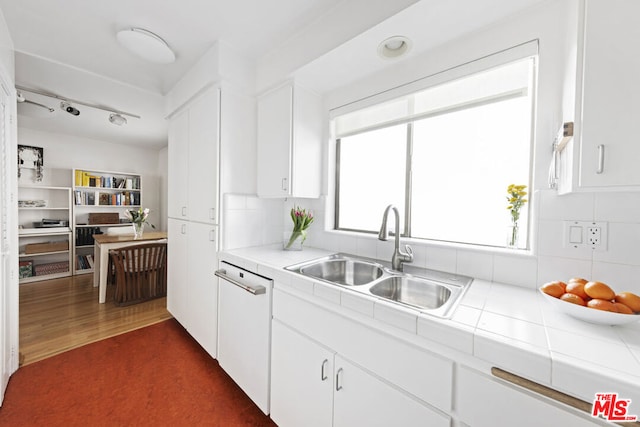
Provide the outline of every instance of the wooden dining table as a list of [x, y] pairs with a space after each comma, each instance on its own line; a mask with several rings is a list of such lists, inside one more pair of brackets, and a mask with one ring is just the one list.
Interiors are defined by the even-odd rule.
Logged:
[[107, 274], [108, 270], [109, 254], [109, 250], [146, 243], [159, 242], [167, 241], [167, 232], [145, 232], [141, 237], [135, 238], [133, 233], [113, 235], [107, 234], [95, 234], [94, 239], [95, 243], [94, 248], [94, 258], [96, 261], [94, 267], [94, 287], [99, 287], [99, 303], [105, 303], [106, 299]]

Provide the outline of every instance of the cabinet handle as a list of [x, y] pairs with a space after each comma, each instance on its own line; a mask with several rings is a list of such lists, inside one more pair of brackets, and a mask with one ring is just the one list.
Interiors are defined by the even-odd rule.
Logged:
[[210, 211], [210, 218], [211, 220], [215, 220], [215, 208], [211, 208]]
[[328, 377], [325, 372], [325, 368], [328, 362], [328, 359], [326, 359], [322, 362], [321, 369], [321, 380], [323, 381], [327, 380]]
[[288, 191], [288, 187], [287, 184], [288, 178], [282, 178], [282, 190], [284, 191]]
[[604, 170], [604, 157], [605, 145], [601, 144], [597, 146], [598, 152], [598, 166], [596, 172], [598, 174], [602, 174]]
[[186, 224], [182, 224], [181, 227], [181, 234], [186, 234]]
[[182, 207], [182, 216], [186, 216], [187, 215], [186, 211], [187, 213], [187, 209], [186, 207]]
[[343, 368], [339, 368], [336, 374], [336, 391], [340, 391], [343, 388], [340, 380], [341, 376], [342, 371], [343, 373]]

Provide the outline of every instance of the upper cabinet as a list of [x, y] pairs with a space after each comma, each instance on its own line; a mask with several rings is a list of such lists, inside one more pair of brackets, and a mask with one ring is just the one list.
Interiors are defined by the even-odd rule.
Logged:
[[287, 83], [260, 96], [258, 100], [258, 127], [257, 190], [258, 196], [267, 198], [290, 197], [316, 198], [320, 196], [321, 177], [323, 118], [322, 100], [319, 96], [293, 83]]
[[637, 140], [635, 125], [640, 114], [640, 62], [640, 26], [636, 25], [640, 12], [640, 3], [636, 0], [585, 0], [581, 35], [578, 39], [578, 79], [575, 145], [564, 156], [564, 166], [565, 182], [560, 183], [559, 192], [580, 191], [640, 189], [640, 169], [636, 166], [640, 156], [640, 144]]
[[217, 224], [218, 197], [220, 113], [220, 89], [214, 86], [201, 94], [182, 111], [172, 118], [169, 125], [169, 144], [168, 148], [169, 168], [168, 195], [168, 214], [170, 218], [183, 219], [202, 223]]

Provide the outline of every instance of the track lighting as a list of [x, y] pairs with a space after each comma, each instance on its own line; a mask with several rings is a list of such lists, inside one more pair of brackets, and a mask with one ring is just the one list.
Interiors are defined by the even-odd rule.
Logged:
[[121, 115], [116, 113], [112, 113], [109, 117], [109, 122], [113, 124], [118, 126], [122, 126], [123, 124], [127, 124], [127, 119]]
[[80, 115], [80, 111], [72, 106], [69, 102], [65, 101], [62, 101], [60, 105], [61, 109], [75, 116], [79, 116]]
[[48, 113], [53, 113], [55, 110], [52, 108], [40, 103], [32, 101], [26, 98], [22, 93], [23, 92], [17, 92], [16, 95], [16, 101], [20, 104], [24, 105], [40, 107], [40, 108], [48, 111]]
[[120, 126], [127, 124], [127, 120], [124, 116], [140, 119], [139, 115], [134, 114], [116, 109], [108, 106], [85, 102], [76, 99], [72, 99], [48, 92], [44, 91], [16, 85], [17, 92], [16, 99], [20, 104], [35, 104], [46, 109], [50, 112], [54, 112], [54, 109], [41, 104], [34, 103], [25, 98], [23, 92], [27, 92], [56, 99], [60, 101], [60, 108], [70, 114], [76, 116], [80, 116], [80, 111], [71, 104], [77, 104], [94, 109], [104, 111], [110, 114], [108, 119], [110, 123]]

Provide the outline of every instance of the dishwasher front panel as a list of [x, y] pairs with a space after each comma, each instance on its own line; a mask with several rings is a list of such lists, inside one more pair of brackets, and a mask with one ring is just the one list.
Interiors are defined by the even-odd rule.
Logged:
[[269, 396], [270, 348], [271, 330], [270, 323], [272, 307], [272, 280], [222, 261], [216, 274], [219, 278], [218, 343], [218, 360], [220, 365], [265, 414], [269, 414]]

